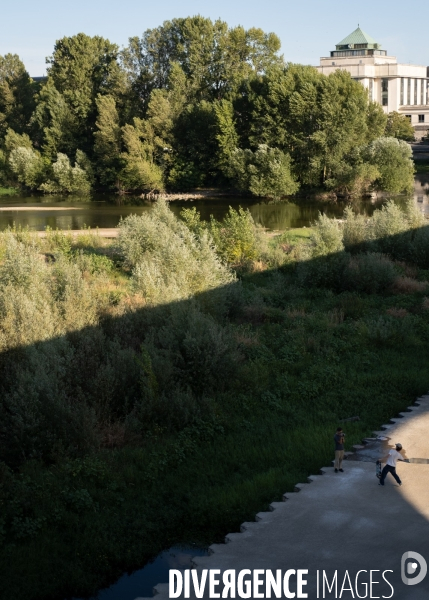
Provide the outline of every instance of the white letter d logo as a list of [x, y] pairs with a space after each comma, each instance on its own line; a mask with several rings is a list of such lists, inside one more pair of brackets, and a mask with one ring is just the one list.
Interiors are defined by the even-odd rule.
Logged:
[[[402, 580], [405, 585], [415, 585], [421, 583], [427, 574], [427, 564], [425, 559], [419, 553], [408, 551], [403, 554], [401, 561], [401, 576]], [[417, 571], [420, 564], [420, 571], [414, 578], [413, 576]], [[414, 560], [410, 563], [409, 559]]]

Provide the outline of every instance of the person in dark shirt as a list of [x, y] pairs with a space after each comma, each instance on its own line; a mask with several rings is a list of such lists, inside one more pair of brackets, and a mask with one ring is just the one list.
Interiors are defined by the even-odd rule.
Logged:
[[342, 464], [344, 456], [344, 449], [345, 435], [341, 427], [338, 427], [335, 436], [334, 434], [335, 450], [335, 472], [337, 473], [338, 471], [343, 472]]

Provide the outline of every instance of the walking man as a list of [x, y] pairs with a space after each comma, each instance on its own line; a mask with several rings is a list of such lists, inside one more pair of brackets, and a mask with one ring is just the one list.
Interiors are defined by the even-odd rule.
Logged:
[[384, 486], [384, 481], [388, 473], [392, 473], [391, 474], [398, 484], [399, 486], [403, 485], [399, 477], [396, 472], [396, 465], [398, 460], [409, 462], [408, 460], [403, 457], [400, 453], [402, 446], [399, 442], [395, 445], [395, 449], [390, 449], [387, 459], [386, 464], [382, 471], [380, 480], [378, 484]]
[[345, 435], [341, 427], [338, 427], [335, 436], [334, 434], [335, 450], [335, 473], [339, 472], [337, 471], [343, 472], [342, 466], [342, 462], [344, 457], [344, 449]]

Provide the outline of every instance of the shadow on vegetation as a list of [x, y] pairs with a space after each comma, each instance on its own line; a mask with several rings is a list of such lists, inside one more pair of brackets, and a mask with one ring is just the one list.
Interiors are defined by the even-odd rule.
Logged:
[[[14, 296], [2, 294], [0, 442], [0, 534], [3, 546], [0, 569], [3, 598], [61, 599], [69, 594], [83, 595], [177, 542], [209, 543], [218, 541], [308, 475], [331, 461], [333, 432], [338, 423], [358, 414], [361, 420], [346, 424], [349, 444], [357, 442], [429, 389], [429, 226], [362, 240], [363, 217], [352, 220], [340, 251], [331, 251], [338, 243], [338, 224], [323, 217], [310, 245], [303, 247], [282, 243], [283, 265], [263, 269], [257, 260], [236, 278], [208, 257], [206, 278], [229, 277], [230, 281], [182, 300], [157, 297], [155, 306], [148, 306], [140, 293], [127, 297], [110, 284], [116, 271], [125, 279], [128, 264], [119, 251], [85, 247], [73, 255], [69, 249], [44, 255], [55, 279], [48, 299], [38, 278], [46, 264], [31, 257], [26, 242], [3, 260], [2, 286], [15, 290]], [[103, 295], [87, 295], [77, 269], [83, 274], [103, 273]], [[156, 289], [156, 274], [148, 269], [140, 274], [146, 283], [150, 275]], [[60, 319], [67, 322], [65, 334], [55, 330]], [[97, 301], [106, 303], [101, 315], [97, 316]], [[171, 258], [172, 271], [181, 267]], [[7, 347], [11, 338], [22, 342]], [[41, 297], [33, 299], [37, 287]]]

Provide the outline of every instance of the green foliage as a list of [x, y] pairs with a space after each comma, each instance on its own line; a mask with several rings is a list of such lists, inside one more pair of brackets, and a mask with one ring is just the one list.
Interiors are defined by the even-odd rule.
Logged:
[[204, 174], [193, 162], [185, 161], [179, 157], [175, 157], [173, 164], [169, 171], [167, 182], [168, 187], [182, 191], [187, 191], [202, 186], [204, 182]]
[[214, 241], [217, 251], [222, 259], [231, 264], [239, 265], [255, 259], [257, 255], [257, 238], [253, 219], [249, 211], [240, 207], [237, 211], [230, 207], [228, 213], [222, 222], [218, 222], [212, 217], [210, 222], [209, 229]]
[[391, 137], [375, 139], [368, 147], [365, 152], [369, 161], [377, 167], [380, 173], [378, 183], [380, 189], [392, 193], [398, 193], [412, 190], [413, 186], [414, 164], [412, 160], [412, 152], [410, 147], [405, 141]]
[[18, 182], [31, 189], [38, 189], [46, 177], [47, 169], [48, 171], [49, 162], [41, 156], [39, 152], [27, 147], [17, 147], [12, 150], [9, 157], [9, 168], [15, 176]]
[[31, 79], [23, 64], [17, 55], [7, 54], [4, 56], [0, 56], [0, 138], [3, 138], [9, 128], [21, 133], [27, 130], [31, 114], [34, 107], [34, 87]]
[[[411, 161], [379, 138], [397, 127], [395, 115], [391, 116], [386, 130], [387, 117], [379, 105], [369, 101], [365, 88], [340, 69], [327, 77], [310, 67], [288, 64], [278, 54], [280, 46], [277, 36], [255, 28], [230, 27], [223, 21], [196, 16], [167, 21], [160, 27], [147, 30], [141, 38], [131, 38], [128, 47], [121, 51], [106, 39], [81, 33], [58, 40], [49, 59], [47, 80], [37, 85], [32, 83], [17, 55], [0, 57], [0, 147], [4, 150], [7, 129], [29, 134], [30, 145], [19, 145], [39, 151], [47, 166], [61, 155], [84, 170], [91, 187], [123, 191], [157, 192], [167, 189], [184, 191], [201, 186], [233, 186], [254, 195], [276, 199], [293, 194], [303, 186], [345, 195], [364, 194], [378, 188], [392, 193], [410, 189]], [[23, 184], [30, 188], [54, 191], [77, 186], [59, 185], [50, 168], [35, 170], [34, 163], [26, 176], [21, 169], [10, 170], [8, 149], [0, 161], [0, 178], [4, 185]], [[78, 157], [79, 151], [86, 156], [85, 167]], [[82, 181], [77, 187], [84, 190]]]
[[313, 257], [326, 255], [340, 252], [344, 249], [343, 242], [343, 233], [340, 225], [335, 219], [329, 219], [325, 214], [319, 214], [317, 221], [313, 224], [310, 239], [313, 245], [312, 252]]
[[270, 64], [279, 62], [278, 52], [280, 48], [279, 38], [273, 33], [264, 33], [261, 29], [253, 28], [246, 31], [243, 27], [228, 28], [227, 24], [219, 19], [215, 22], [201, 16], [167, 20], [159, 28], [146, 30], [141, 39], [135, 37], [130, 39], [129, 46], [122, 53], [122, 61], [137, 101], [147, 103], [153, 88], [165, 88], [175, 64], [180, 66], [188, 81], [190, 95], [195, 99], [210, 100], [227, 97], [236, 91], [242, 80], [264, 72]]
[[[49, 231], [45, 240], [21, 229], [0, 234], [0, 520], [2, 593], [6, 600], [23, 596], [39, 598], [93, 594], [107, 575], [138, 566], [171, 543], [196, 540], [209, 544], [216, 541], [332, 459], [332, 433], [342, 420], [357, 414], [362, 420], [348, 426], [348, 442], [351, 446], [405, 407], [428, 388], [429, 327], [425, 300], [427, 275], [411, 258], [419, 247], [422, 261], [427, 261], [427, 229], [411, 204], [400, 210], [391, 202], [371, 219], [355, 218], [349, 208], [343, 224], [320, 217], [309, 236], [290, 234], [270, 239], [255, 228], [248, 213], [231, 209], [224, 222], [203, 222], [194, 208], [183, 211], [180, 222], [162, 201], [147, 215], [123, 220], [118, 240], [105, 246], [86, 232], [83, 243], [62, 232]], [[266, 243], [287, 246], [285, 268], [274, 270], [268, 261]], [[253, 257], [248, 260], [260, 263], [260, 272], [244, 271], [233, 248]], [[220, 251], [241, 269], [241, 281], [218, 259]], [[407, 275], [408, 294], [397, 293], [398, 276]], [[159, 290], [151, 294], [151, 273], [157, 272]], [[393, 262], [392, 257], [408, 251], [408, 263]]]
[[221, 170], [223, 172], [228, 176], [231, 157], [239, 144], [238, 136], [235, 128], [233, 103], [224, 99], [214, 104], [215, 113], [217, 122], [216, 124], [218, 132], [216, 138], [219, 146], [218, 157], [218, 163]]
[[121, 155], [124, 165], [120, 176], [125, 188], [135, 190], [163, 190], [163, 176], [161, 168], [153, 162], [153, 147], [144, 140], [144, 123], [140, 120], [136, 118], [134, 121], [134, 126], [129, 125], [125, 125], [122, 130], [122, 139], [127, 151]]
[[[49, 179], [40, 185], [39, 189], [45, 192], [52, 193], [89, 193], [91, 185], [89, 177], [84, 170], [77, 163], [73, 168], [70, 164], [69, 158], [66, 155], [59, 153], [56, 161], [51, 165], [52, 173], [52, 179]], [[80, 156], [81, 161], [84, 161], [83, 155]]]
[[48, 79], [38, 95], [36, 107], [31, 118], [31, 124], [35, 133], [34, 137], [42, 148], [43, 154], [50, 159], [53, 160], [59, 152], [69, 155], [73, 154], [76, 150], [76, 142], [79, 136], [77, 120], [65, 98], [55, 87], [52, 79]]
[[134, 288], [142, 294], [148, 304], [157, 304], [188, 297], [226, 284], [234, 280], [232, 273], [221, 263], [214, 250], [210, 238], [206, 232], [197, 239], [185, 225], [175, 219], [165, 202], [159, 200], [154, 210], [140, 217], [133, 215], [121, 222], [118, 243], [126, 263], [132, 267], [132, 280]]
[[99, 94], [108, 94], [116, 90], [120, 78], [119, 67], [117, 62], [118, 46], [99, 36], [90, 37], [81, 32], [76, 35], [71, 37], [64, 37], [56, 42], [52, 55], [48, 60], [49, 66], [48, 70], [49, 76], [58, 92], [64, 97], [68, 105], [79, 122], [91, 124], [95, 123], [96, 101]]
[[384, 135], [387, 137], [392, 137], [407, 141], [413, 141], [415, 137], [414, 134], [414, 129], [411, 124], [410, 120], [407, 116], [399, 114], [399, 113], [395, 111], [388, 114], [388, 118]]
[[291, 163], [289, 155], [285, 154], [276, 148], [270, 148], [265, 145], [260, 145], [256, 151], [235, 149], [230, 156], [226, 172], [240, 189], [251, 192], [257, 196], [262, 196], [279, 200], [282, 196], [291, 195], [298, 191], [299, 186], [291, 173]]
[[397, 276], [394, 266], [390, 260], [385, 255], [367, 253], [357, 257], [352, 258], [344, 273], [344, 289], [347, 289], [359, 292], [378, 294], [386, 292], [392, 284]]
[[101, 183], [108, 186], [116, 184], [117, 187], [121, 187], [118, 181], [121, 164], [119, 159], [121, 147], [121, 132], [115, 99], [109, 95], [107, 96], [98, 96], [96, 100], [98, 115], [96, 122], [97, 131], [94, 134], [95, 141], [94, 148], [94, 152], [98, 159], [98, 174]]

